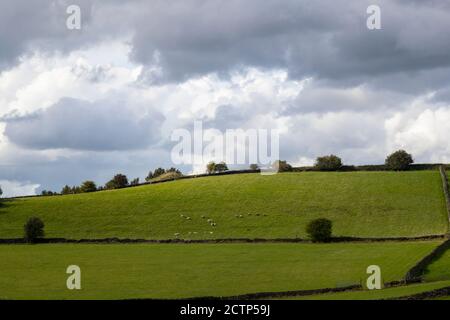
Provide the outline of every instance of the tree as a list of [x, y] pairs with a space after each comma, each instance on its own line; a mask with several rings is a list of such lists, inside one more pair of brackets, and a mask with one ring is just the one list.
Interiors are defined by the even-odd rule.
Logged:
[[150, 170], [146, 178], [145, 179], [147, 182], [154, 178], [152, 170], [151, 172]]
[[309, 222], [306, 228], [306, 232], [313, 242], [328, 242], [331, 240], [332, 232], [332, 221], [329, 220], [324, 218], [318, 218], [320, 219], [316, 219]]
[[138, 178], [133, 179], [130, 183], [130, 185], [135, 186], [135, 185], [139, 185], [139, 183], [140, 179]]
[[26, 242], [30, 243], [34, 243], [38, 240], [37, 239], [44, 236], [44, 226], [45, 226], [43, 222], [40, 218], [36, 217], [30, 217], [24, 226], [24, 238]]
[[387, 157], [385, 161], [385, 164], [388, 169], [393, 170], [399, 171], [402, 170], [407, 170], [409, 167], [414, 161], [411, 154], [408, 153], [404, 150], [398, 150]]
[[72, 192], [71, 186], [70, 188], [68, 185], [66, 185], [62, 188], [61, 193], [63, 195], [71, 194]]
[[0, 197], [3, 195], [3, 191], [0, 185]]
[[292, 166], [285, 161], [280, 160], [276, 160], [272, 165], [272, 168], [276, 170], [278, 172], [287, 172], [292, 171]]
[[44, 196], [52, 196], [58, 194], [55, 192], [53, 192], [49, 190], [42, 190], [41, 195]]
[[329, 155], [329, 156], [318, 157], [316, 160], [315, 167], [320, 170], [323, 171], [334, 171], [339, 170], [342, 166], [342, 159], [337, 156], [333, 155]]
[[223, 162], [223, 161], [215, 165], [215, 172], [222, 172], [227, 171], [229, 170], [225, 162]]
[[212, 161], [208, 163], [206, 167], [206, 170], [208, 174], [211, 174], [215, 172], [215, 168], [216, 166], [215, 162]]
[[128, 186], [128, 179], [126, 176], [126, 175], [121, 174], [117, 174], [108, 182], [105, 184], [106, 189], [115, 189], [122, 188]]
[[179, 169], [172, 167], [168, 169], [167, 168], [166, 173], [172, 173], [170, 172], [176, 173], [181, 175], [182, 173]]
[[259, 170], [259, 168], [258, 164], [250, 164], [250, 170]]
[[89, 181], [84, 181], [80, 187], [80, 191], [84, 193], [97, 191], [97, 187], [95, 183], [96, 182], [91, 181], [87, 180]]
[[159, 168], [156, 169], [153, 174], [153, 178], [156, 178], [160, 176], [166, 172], [164, 169], [159, 167]]
[[224, 162], [216, 163], [212, 161], [207, 164], [206, 169], [207, 173], [210, 174], [214, 173], [223, 172], [229, 170], [227, 164]]

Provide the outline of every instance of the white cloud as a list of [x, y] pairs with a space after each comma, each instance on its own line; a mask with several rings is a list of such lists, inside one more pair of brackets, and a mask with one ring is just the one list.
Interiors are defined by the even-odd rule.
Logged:
[[2, 197], [11, 197], [27, 195], [36, 195], [36, 191], [40, 186], [39, 184], [35, 184], [27, 182], [12, 181], [4, 180], [0, 180], [0, 185], [2, 189], [3, 193]]
[[450, 162], [450, 145], [448, 138], [450, 135], [450, 108], [444, 108], [432, 109], [428, 106], [424, 106], [425, 109], [414, 112], [397, 113], [391, 118], [387, 119], [385, 125], [387, 133], [387, 144], [390, 150], [395, 150], [401, 148], [406, 149], [414, 155], [417, 160], [424, 162], [430, 161], [435, 162]]

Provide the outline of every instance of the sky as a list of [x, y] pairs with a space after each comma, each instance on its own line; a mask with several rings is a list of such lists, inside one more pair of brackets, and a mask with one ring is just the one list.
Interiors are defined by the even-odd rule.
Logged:
[[[118, 172], [143, 179], [150, 169], [173, 166], [171, 132], [180, 128], [190, 129], [195, 121], [201, 121], [206, 129], [275, 129], [280, 131], [280, 157], [294, 165], [312, 165], [317, 155], [338, 154], [346, 164], [381, 164], [388, 153], [403, 148], [412, 154], [416, 162], [450, 162], [450, 20], [450, 1], [434, 0], [385, 0], [381, 1], [345, 0], [239, 0], [141, 0], [122, 1], [118, 0], [15, 0], [0, 2], [0, 182], [5, 196], [34, 194], [46, 189], [58, 191], [66, 184], [77, 185], [87, 179], [103, 184]], [[67, 28], [67, 7], [77, 5], [81, 14], [81, 29]], [[367, 7], [377, 5], [380, 9], [381, 29], [369, 29]], [[192, 167], [179, 166], [185, 174], [193, 171]]]

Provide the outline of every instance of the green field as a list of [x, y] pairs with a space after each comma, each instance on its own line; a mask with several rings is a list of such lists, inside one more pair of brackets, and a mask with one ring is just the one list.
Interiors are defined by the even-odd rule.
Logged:
[[438, 281], [439, 282], [413, 284], [377, 290], [370, 290], [350, 291], [339, 293], [325, 294], [284, 298], [283, 300], [370, 300], [389, 299], [400, 298], [413, 295], [447, 287], [450, 287], [450, 281]]
[[[244, 174], [192, 179], [89, 194], [19, 199], [4, 201], [0, 209], [0, 238], [22, 237], [24, 223], [30, 216], [37, 216], [44, 220], [46, 237], [61, 237], [74, 239], [115, 237], [126, 238], [165, 239], [178, 237], [186, 239], [237, 238], [305, 238], [305, 225], [314, 218], [323, 217], [331, 219], [334, 224], [334, 234], [340, 236], [379, 237], [419, 236], [446, 233], [448, 226], [441, 182], [438, 171], [413, 171], [409, 172], [395, 172], [287, 173], [270, 176], [255, 174]], [[217, 226], [211, 226], [207, 219], [212, 219]]]
[[[48, 245], [0, 245], [0, 299], [89, 299], [176, 298], [210, 296], [225, 296], [257, 292], [311, 289], [351, 285], [366, 281], [366, 267], [375, 264], [381, 266], [383, 281], [399, 280], [415, 262], [431, 251], [439, 243], [435, 241], [421, 242], [352, 243], [340, 244], [207, 244], [197, 245], [169, 244], [151, 245], [147, 244], [125, 245], [72, 245], [68, 244]], [[66, 289], [66, 267], [74, 264], [80, 266], [82, 291]]]
[[427, 268], [424, 279], [427, 281], [431, 281], [450, 280], [450, 250], [446, 250], [443, 255], [436, 260], [431, 263]]

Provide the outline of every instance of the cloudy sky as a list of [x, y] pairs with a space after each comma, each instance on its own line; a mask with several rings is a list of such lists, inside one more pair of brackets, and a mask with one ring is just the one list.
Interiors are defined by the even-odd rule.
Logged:
[[[116, 172], [143, 179], [150, 168], [172, 166], [170, 152], [173, 146], [170, 136], [175, 128], [192, 128], [193, 121], [200, 120], [208, 127], [221, 130], [237, 128], [263, 128], [280, 130], [280, 157], [294, 164], [311, 164], [316, 156], [333, 153], [340, 155], [347, 164], [382, 164], [387, 153], [402, 147], [412, 153], [417, 162], [450, 162], [450, 2], [439, 0], [389, 0], [383, 1], [345, 0], [225, 0], [133, 0], [129, 1], [113, 0], [5, 0], [0, 2], [0, 183], [7, 196], [39, 192], [43, 189], [60, 190], [64, 184], [74, 185], [91, 178], [101, 185]], [[381, 8], [381, 30], [367, 29], [367, 6], [375, 4]], [[81, 8], [81, 30], [67, 28], [67, 7], [75, 4]], [[185, 174], [193, 168], [183, 167]]]

